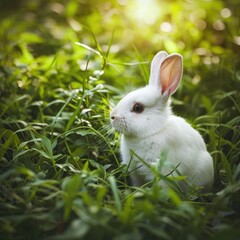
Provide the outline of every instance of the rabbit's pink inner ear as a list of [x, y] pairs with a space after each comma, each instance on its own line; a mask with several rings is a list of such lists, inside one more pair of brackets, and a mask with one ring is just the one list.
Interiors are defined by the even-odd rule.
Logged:
[[173, 94], [177, 89], [179, 85], [182, 75], [182, 58], [180, 55], [176, 54], [172, 55], [171, 54], [168, 58], [164, 60], [161, 66], [160, 77], [161, 84], [162, 88], [162, 94], [166, 94], [169, 96]]

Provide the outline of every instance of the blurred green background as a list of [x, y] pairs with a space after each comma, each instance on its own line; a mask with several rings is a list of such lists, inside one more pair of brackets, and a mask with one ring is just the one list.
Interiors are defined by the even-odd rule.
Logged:
[[[2, 66], [0, 92], [1, 97], [9, 96], [14, 89], [4, 87], [11, 84], [8, 79], [4, 83], [4, 78], [12, 66], [20, 67], [25, 64], [29, 67], [39, 71], [44, 68], [44, 64], [51, 61], [51, 57], [55, 58], [57, 66], [63, 70], [70, 71], [67, 61], [74, 61], [83, 70], [86, 64], [86, 60], [91, 52], [85, 52], [74, 42], [79, 42], [99, 51], [102, 57], [92, 54], [91, 59], [92, 63], [88, 65], [88, 70], [105, 69], [104, 81], [109, 84], [125, 91], [131, 90], [133, 87], [145, 84], [148, 80], [149, 64], [154, 54], [160, 50], [164, 50], [170, 53], [177, 52], [184, 56], [184, 80], [177, 98], [184, 101], [186, 115], [195, 117], [205, 113], [201, 104], [205, 104], [204, 108], [210, 108], [213, 103], [213, 97], [199, 103], [199, 98], [211, 96], [212, 92], [218, 91], [222, 94], [230, 91], [239, 89], [239, 53], [240, 49], [239, 16], [239, 4], [238, 0], [220, 1], [163, 1], [153, 0], [145, 1], [141, 0], [97, 1], [72, 0], [60, 1], [45, 0], [27, 1], [2, 0], [0, 4], [1, 18], [0, 42], [1, 62]], [[42, 83], [38, 76], [35, 82], [22, 78], [15, 87], [22, 89], [31, 87], [36, 88]], [[194, 104], [195, 100], [199, 105], [198, 109]]]

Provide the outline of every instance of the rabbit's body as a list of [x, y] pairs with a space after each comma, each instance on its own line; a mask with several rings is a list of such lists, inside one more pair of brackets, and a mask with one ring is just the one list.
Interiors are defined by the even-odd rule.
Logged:
[[[156, 165], [160, 159], [161, 162], [164, 155], [167, 165], [161, 168], [161, 174], [166, 175], [170, 173], [176, 176], [177, 172], [187, 177], [188, 181], [198, 186], [208, 189], [211, 187], [213, 180], [213, 163], [210, 154], [207, 152], [205, 144], [200, 134], [187, 123], [183, 118], [173, 115], [170, 106], [170, 97], [176, 90], [181, 79], [182, 71], [181, 64], [182, 59], [180, 55], [176, 54], [170, 55], [164, 52], [159, 52], [152, 61], [149, 85], [143, 88], [131, 92], [121, 100], [111, 113], [111, 122], [114, 128], [122, 133], [121, 146], [121, 152], [123, 163], [130, 164], [130, 168], [132, 176], [133, 184], [139, 186], [153, 179], [153, 173], [141, 160], [145, 161], [149, 165]], [[178, 170], [173, 172], [174, 168]]]
[[[188, 180], [192, 183], [199, 186], [205, 186], [206, 190], [211, 187], [213, 179], [213, 170], [211, 165], [212, 159], [209, 153], [207, 152], [205, 144], [199, 133], [195, 130], [182, 118], [172, 115], [170, 115], [164, 125], [165, 126], [150, 137], [152, 138], [145, 137], [141, 138], [122, 135], [121, 144], [121, 151], [123, 163], [128, 164], [131, 159], [130, 171], [131, 169], [133, 171], [132, 180], [134, 185], [140, 186], [152, 179], [153, 175], [150, 169], [143, 164], [138, 157], [142, 158], [146, 162], [151, 165], [156, 165], [157, 161], [163, 156], [171, 165], [162, 169], [164, 171], [160, 174], [167, 175], [172, 172], [175, 167], [176, 167], [180, 174], [188, 177]], [[134, 151], [134, 156], [131, 156], [131, 151]], [[172, 174], [176, 175], [178, 174], [174, 173]]]

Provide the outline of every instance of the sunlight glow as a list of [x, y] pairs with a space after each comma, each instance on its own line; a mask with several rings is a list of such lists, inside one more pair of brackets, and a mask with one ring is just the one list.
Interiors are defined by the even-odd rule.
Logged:
[[225, 18], [229, 18], [232, 14], [231, 10], [227, 8], [225, 8], [221, 10], [221, 16]]
[[160, 26], [160, 29], [164, 32], [171, 32], [173, 29], [173, 27], [171, 23], [167, 22], [163, 22]]
[[127, 4], [127, 10], [129, 13], [129, 17], [133, 18], [133, 19], [138, 21], [138, 23], [142, 23], [152, 25], [150, 24], [154, 24], [155, 21], [160, 14], [161, 12], [161, 10], [158, 5], [156, 0], [133, 0]]

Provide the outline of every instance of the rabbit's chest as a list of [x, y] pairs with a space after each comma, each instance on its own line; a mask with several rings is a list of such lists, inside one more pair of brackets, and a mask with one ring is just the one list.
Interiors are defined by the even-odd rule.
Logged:
[[127, 141], [127, 139], [122, 138], [121, 146], [121, 150], [122, 160], [124, 164], [127, 164], [131, 173], [131, 178], [133, 182], [134, 185], [139, 186], [140, 186], [149, 181], [152, 180], [153, 176], [149, 167], [149, 166], [153, 166], [153, 167], [157, 165], [158, 159], [160, 159], [162, 151], [164, 147], [161, 143], [153, 141], [131, 141]]
[[139, 140], [133, 141], [134, 140], [128, 141], [129, 140], [123, 138], [122, 140], [121, 147], [121, 152], [123, 160], [124, 163], [128, 163], [131, 159], [134, 163], [141, 162], [141, 160], [148, 162], [146, 163], [152, 163], [156, 162], [156, 160], [160, 158], [161, 154], [161, 153], [164, 149], [164, 145], [160, 142], [154, 141], [154, 138], [150, 141], [146, 141], [146, 139], [144, 139], [144, 141]]

